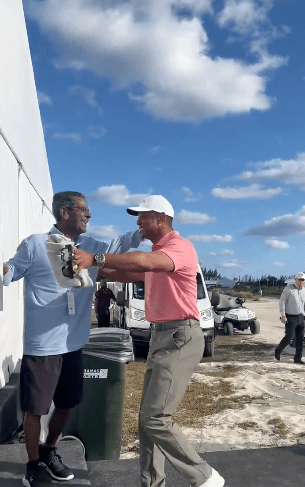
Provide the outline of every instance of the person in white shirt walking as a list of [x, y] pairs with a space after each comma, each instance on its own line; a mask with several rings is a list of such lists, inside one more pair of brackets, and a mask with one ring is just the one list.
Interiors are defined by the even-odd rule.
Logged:
[[280, 298], [279, 304], [279, 308], [281, 316], [281, 320], [285, 325], [285, 335], [275, 350], [275, 359], [280, 360], [281, 353], [290, 342], [295, 333], [296, 343], [296, 350], [294, 359], [294, 363], [304, 365], [305, 363], [302, 359], [303, 348], [304, 328], [305, 298], [305, 289], [302, 287], [305, 279], [305, 274], [302, 272], [298, 272], [295, 277], [295, 283], [288, 284], [284, 289]]

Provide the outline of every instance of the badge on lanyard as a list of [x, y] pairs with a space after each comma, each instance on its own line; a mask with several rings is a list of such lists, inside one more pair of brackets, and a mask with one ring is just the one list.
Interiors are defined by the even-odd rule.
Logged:
[[71, 315], [75, 315], [75, 305], [74, 294], [72, 290], [70, 289], [67, 293], [67, 298], [68, 310], [68, 314]]

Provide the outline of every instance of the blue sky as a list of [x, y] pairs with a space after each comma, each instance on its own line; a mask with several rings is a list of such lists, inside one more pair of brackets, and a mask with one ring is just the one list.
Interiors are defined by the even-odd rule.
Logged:
[[137, 205], [147, 194], [163, 194], [175, 208], [174, 229], [193, 242], [203, 266], [217, 270], [224, 276], [289, 275], [304, 269], [305, 201], [305, 149], [304, 132], [305, 92], [304, 20], [305, 8], [302, 0], [23, 0], [25, 15], [54, 192], [70, 189], [85, 193], [92, 212], [90, 234], [106, 239], [136, 228], [136, 219], [127, 215], [125, 207]]

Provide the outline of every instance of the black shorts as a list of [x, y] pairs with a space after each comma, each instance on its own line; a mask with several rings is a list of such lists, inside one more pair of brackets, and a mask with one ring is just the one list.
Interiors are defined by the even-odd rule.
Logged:
[[79, 350], [59, 355], [39, 356], [24, 355], [22, 359], [20, 375], [21, 405], [22, 409], [32, 414], [40, 416], [47, 414], [53, 399], [55, 407], [63, 409], [69, 409], [80, 403], [82, 399], [83, 379], [82, 350]]

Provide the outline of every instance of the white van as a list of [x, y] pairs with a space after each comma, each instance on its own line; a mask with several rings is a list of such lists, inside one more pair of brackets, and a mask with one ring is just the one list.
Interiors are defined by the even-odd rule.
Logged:
[[[108, 282], [107, 285], [113, 292], [117, 300], [113, 305], [113, 325], [121, 328], [125, 328], [129, 330], [133, 340], [135, 354], [139, 346], [148, 346], [151, 334], [151, 328], [150, 323], [145, 319], [144, 302], [144, 283], [142, 281], [132, 283]], [[199, 263], [197, 269], [197, 305], [200, 315], [200, 325], [203, 331], [205, 338], [205, 348], [203, 354], [205, 356], [214, 356], [214, 341], [215, 337], [214, 324], [214, 320], [210, 301], [202, 273]]]

